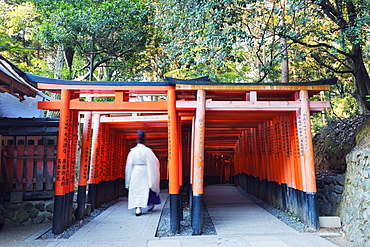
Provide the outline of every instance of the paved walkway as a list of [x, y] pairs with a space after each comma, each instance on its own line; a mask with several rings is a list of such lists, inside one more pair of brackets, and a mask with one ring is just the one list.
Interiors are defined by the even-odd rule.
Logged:
[[[220, 185], [222, 186], [212, 186], [206, 187], [204, 199], [216, 229], [218, 235], [208, 236], [187, 236], [165, 237], [159, 238], [155, 237], [156, 229], [161, 213], [161, 206], [157, 206], [153, 212], [145, 213], [139, 217], [134, 217], [134, 210], [127, 210], [127, 200], [123, 200], [109, 208], [84, 227], [83, 227], [68, 239], [61, 239], [50, 242], [45, 246], [84, 246], [88, 247], [101, 246], [107, 246], [160, 247], [169, 246], [173, 247], [218, 246], [285, 247], [289, 246], [294, 247], [316, 247], [337, 246], [315, 234], [304, 233], [300, 233], [291, 228], [240, 194], [234, 186]], [[168, 194], [161, 194], [163, 203]]]

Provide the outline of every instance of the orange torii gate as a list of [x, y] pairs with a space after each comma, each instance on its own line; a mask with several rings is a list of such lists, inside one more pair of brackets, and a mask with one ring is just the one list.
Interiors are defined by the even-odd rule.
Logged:
[[[61, 93], [61, 99], [48, 102], [39, 102], [39, 108], [60, 111], [60, 129], [58, 143], [57, 168], [53, 232], [57, 235], [71, 225], [72, 217], [71, 213], [75, 179], [77, 134], [79, 118], [83, 115], [83, 135], [78, 186], [78, 201], [77, 218], [83, 217], [86, 190], [88, 186], [88, 200], [93, 210], [105, 202], [123, 196], [124, 164], [129, 148], [133, 145], [138, 128], [146, 131], [148, 139], [147, 144], [157, 155], [161, 162], [161, 177], [163, 181], [169, 180], [171, 227], [173, 233], [179, 232], [179, 225], [181, 218], [181, 186], [190, 184], [192, 189], [192, 225], [194, 235], [201, 234], [202, 222], [202, 200], [205, 178], [207, 183], [218, 181], [234, 182], [244, 188], [250, 193], [295, 214], [312, 227], [318, 228], [318, 220], [314, 198], [316, 187], [311, 130], [310, 115], [330, 106], [328, 101], [309, 101], [310, 97], [320, 92], [329, 90], [329, 85], [335, 83], [337, 79], [330, 79], [304, 83], [266, 84], [226, 83], [212, 83], [204, 79], [182, 80], [167, 78], [166, 82], [81, 82], [50, 79], [27, 74], [28, 81], [37, 82], [38, 88]], [[134, 101], [139, 97], [155, 99], [150, 101]], [[98, 101], [94, 99], [104, 97], [112, 101]]]

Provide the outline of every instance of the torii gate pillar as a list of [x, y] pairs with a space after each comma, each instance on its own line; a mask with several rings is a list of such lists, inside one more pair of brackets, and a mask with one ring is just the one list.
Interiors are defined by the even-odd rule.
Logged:
[[178, 234], [180, 230], [180, 201], [179, 193], [180, 189], [179, 176], [179, 168], [180, 164], [179, 159], [179, 138], [178, 117], [176, 107], [176, 93], [174, 89], [168, 91], [168, 154], [169, 178], [170, 210], [170, 229], [173, 234]]
[[205, 115], [206, 103], [205, 98], [206, 94], [205, 90], [199, 89], [197, 92], [197, 103], [195, 123], [194, 151], [194, 163], [193, 174], [194, 172], [193, 183], [192, 218], [193, 235], [200, 235], [202, 227], [202, 204], [204, 188], [204, 160], [205, 154], [204, 150], [205, 142], [204, 144], [205, 132]]

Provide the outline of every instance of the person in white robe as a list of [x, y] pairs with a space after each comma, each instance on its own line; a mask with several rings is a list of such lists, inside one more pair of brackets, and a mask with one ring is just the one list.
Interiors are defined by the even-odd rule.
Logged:
[[[128, 197], [128, 209], [136, 208], [136, 216], [142, 215], [142, 208], [148, 207], [148, 211], [152, 210], [155, 204], [159, 204], [160, 180], [159, 162], [152, 150], [144, 145], [145, 137], [145, 132], [141, 130], [138, 131], [137, 145], [131, 149], [127, 157], [125, 173], [126, 173], [125, 180], [125, 187], [129, 190]], [[150, 195], [154, 194], [155, 202], [152, 201], [153, 196], [151, 196], [152, 202], [148, 200]]]

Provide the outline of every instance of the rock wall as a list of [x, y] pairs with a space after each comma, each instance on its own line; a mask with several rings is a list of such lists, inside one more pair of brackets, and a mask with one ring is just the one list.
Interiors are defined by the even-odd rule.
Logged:
[[4, 221], [4, 227], [11, 227], [25, 225], [39, 224], [45, 222], [50, 222], [52, 221], [54, 206], [54, 202], [51, 200], [43, 202], [37, 201], [25, 201], [21, 203], [16, 204], [8, 202], [3, 202], [5, 203], [0, 205], [0, 221]]
[[358, 128], [366, 122], [370, 117], [369, 113], [349, 118], [330, 122], [327, 126], [323, 127], [313, 138], [313, 142], [316, 171], [322, 173], [335, 171], [343, 174], [346, 170], [346, 155], [350, 153], [356, 146], [356, 135]]
[[353, 242], [355, 246], [370, 246], [370, 148], [368, 147], [364, 149], [357, 148], [350, 153], [347, 157], [347, 167], [345, 187], [339, 209], [344, 232], [347, 238]]
[[342, 175], [328, 176], [319, 176], [316, 178], [317, 186], [316, 203], [319, 216], [339, 216], [338, 208], [342, 195], [344, 187], [345, 180], [345, 176], [343, 173]]
[[347, 167], [346, 174], [345, 187], [339, 209], [344, 232], [347, 238], [353, 242], [355, 246], [370, 246], [370, 121], [366, 121], [358, 130], [356, 134], [356, 148], [351, 153], [346, 156]]

